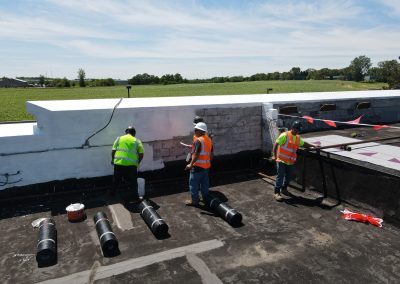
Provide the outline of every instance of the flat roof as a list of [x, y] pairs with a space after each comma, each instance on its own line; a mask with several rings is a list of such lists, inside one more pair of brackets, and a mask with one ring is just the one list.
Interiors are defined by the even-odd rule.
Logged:
[[[169, 225], [169, 238], [156, 239], [142, 219], [134, 203], [125, 207], [111, 201], [104, 195], [85, 201], [87, 219], [79, 223], [69, 223], [64, 209], [67, 205], [78, 200], [65, 200], [53, 207], [38, 203], [35, 207], [13, 206], [9, 209], [1, 208], [2, 216], [0, 223], [3, 232], [0, 236], [3, 251], [0, 255], [0, 279], [2, 283], [85, 283], [91, 280], [101, 283], [117, 282], [122, 283], [268, 283], [272, 282], [295, 283], [313, 282], [324, 283], [362, 283], [395, 282], [399, 280], [400, 229], [387, 223], [381, 228], [342, 219], [340, 210], [345, 209], [344, 205], [337, 205], [335, 201], [327, 199], [322, 202], [318, 194], [311, 192], [302, 193], [290, 188], [285, 202], [279, 203], [273, 199], [273, 187], [260, 178], [254, 177], [250, 180], [211, 187], [213, 194], [224, 200], [243, 215], [243, 225], [235, 228], [205, 208], [186, 207], [183, 201], [190, 196], [187, 192], [152, 198], [160, 215]], [[31, 226], [31, 222], [42, 217], [51, 217], [55, 220], [58, 232], [58, 260], [56, 265], [42, 268], [38, 268], [35, 258], [38, 231]], [[119, 241], [120, 255], [113, 257], [104, 257], [101, 252], [92, 217], [99, 211], [104, 211], [112, 223], [112, 227]]]

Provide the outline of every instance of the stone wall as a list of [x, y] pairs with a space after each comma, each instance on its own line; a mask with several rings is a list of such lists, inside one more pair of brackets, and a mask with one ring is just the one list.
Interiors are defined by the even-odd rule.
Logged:
[[[214, 155], [225, 155], [237, 153], [244, 151], [255, 150], [261, 149], [263, 143], [261, 127], [262, 119], [261, 106], [255, 107], [219, 108], [206, 108], [196, 110], [196, 115], [203, 117], [208, 127], [209, 133], [213, 140], [214, 150]], [[185, 159], [189, 150], [178, 143], [181, 141], [187, 144], [191, 144], [192, 140], [192, 135], [186, 136], [177, 136], [170, 139], [147, 142], [153, 149], [153, 153], [154, 159], [161, 159], [165, 162], [180, 160]]]

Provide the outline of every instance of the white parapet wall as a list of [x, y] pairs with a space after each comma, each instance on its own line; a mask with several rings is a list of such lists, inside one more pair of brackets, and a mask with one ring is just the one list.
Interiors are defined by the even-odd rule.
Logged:
[[[0, 124], [0, 190], [12, 187], [16, 187], [58, 180], [98, 177], [111, 175], [113, 170], [111, 163], [111, 147], [116, 137], [124, 134], [125, 128], [129, 125], [135, 125], [138, 138], [143, 142], [145, 149], [145, 157], [138, 170], [149, 171], [164, 168], [165, 162], [183, 160], [188, 150], [178, 142], [191, 143], [193, 132], [193, 117], [197, 115], [203, 116], [213, 136], [215, 155], [229, 155], [249, 150], [263, 150], [271, 144], [270, 131], [265, 125], [266, 116], [271, 120], [277, 117], [274, 108], [280, 105], [295, 104], [306, 110], [305, 114], [313, 111], [311, 106], [317, 106], [322, 102], [340, 102], [350, 105], [361, 101], [370, 100], [380, 102], [382, 114], [385, 107], [400, 106], [400, 91], [359, 91], [355, 92], [340, 92], [215, 96], [112, 99], [54, 101], [32, 101], [26, 103], [28, 112], [36, 117], [37, 123], [22, 123]], [[383, 122], [400, 119], [400, 107], [396, 112], [395, 107], [390, 117], [386, 117]], [[339, 117], [346, 117], [346, 111], [338, 110]], [[375, 121], [379, 123], [379, 113], [374, 109]], [[347, 111], [347, 116], [352, 118], [353, 113]]]

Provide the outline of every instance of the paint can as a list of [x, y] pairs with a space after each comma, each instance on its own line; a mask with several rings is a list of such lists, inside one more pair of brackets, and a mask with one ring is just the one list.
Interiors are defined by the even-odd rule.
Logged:
[[84, 204], [79, 203], [76, 203], [72, 204], [67, 207], [66, 208], [68, 220], [71, 222], [78, 222], [84, 219], [85, 218], [85, 214], [84, 209], [85, 208]]

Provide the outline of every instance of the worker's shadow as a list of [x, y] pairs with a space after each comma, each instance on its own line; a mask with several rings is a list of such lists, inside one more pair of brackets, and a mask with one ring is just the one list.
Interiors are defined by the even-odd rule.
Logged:
[[[202, 210], [200, 213], [200, 214], [207, 215], [215, 217], [219, 217], [219, 215], [213, 210], [204, 202], [203, 202], [199, 204], [198, 208]], [[216, 198], [225, 203], [226, 201], [227, 203], [228, 199], [224, 193], [214, 190], [210, 190], [209, 193], [209, 199]]]
[[[140, 200], [132, 200], [130, 201], [126, 201], [122, 203], [126, 209], [132, 213], [141, 213], [139, 206], [141, 202]], [[158, 210], [160, 207], [158, 204], [153, 201], [149, 199], [145, 199], [143, 200], [147, 200], [153, 208], [154, 210]]]
[[[209, 204], [203, 203], [204, 204], [199, 203], [201, 204], [197, 207], [202, 210], [200, 213], [201, 214], [219, 218], [221, 218], [221, 216], [216, 212], [207, 205]], [[228, 198], [222, 193], [214, 190], [209, 192], [211, 198], [218, 198], [221, 202], [225, 203], [228, 202]], [[241, 221], [240, 222], [236, 222], [229, 224], [233, 227], [236, 228], [244, 226], [244, 225]]]
[[298, 195], [295, 195], [290, 192], [286, 189], [285, 191], [285, 189], [281, 191], [283, 195], [290, 198], [284, 198], [282, 202], [292, 206], [297, 207], [297, 205], [300, 205], [310, 207], [319, 207], [322, 209], [326, 210], [330, 210], [336, 207], [342, 203], [338, 200], [337, 203], [333, 205], [328, 205], [323, 203], [324, 198], [323, 196], [312, 199], [303, 197]]

